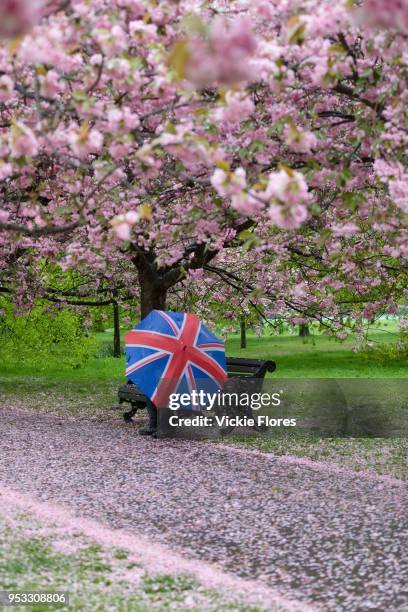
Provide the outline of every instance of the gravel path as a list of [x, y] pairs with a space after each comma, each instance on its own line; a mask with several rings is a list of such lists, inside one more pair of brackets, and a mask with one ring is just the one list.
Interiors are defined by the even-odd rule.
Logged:
[[138, 437], [134, 427], [111, 422], [64, 420], [53, 417], [31, 415], [3, 409], [0, 464], [0, 483], [49, 501], [68, 505], [77, 513], [115, 527], [142, 533], [183, 553], [212, 562], [237, 575], [258, 580], [285, 594], [332, 611], [407, 611], [408, 605], [408, 487], [401, 483], [364, 477], [352, 472], [319, 469], [258, 454], [241, 453], [199, 442], [152, 440]]

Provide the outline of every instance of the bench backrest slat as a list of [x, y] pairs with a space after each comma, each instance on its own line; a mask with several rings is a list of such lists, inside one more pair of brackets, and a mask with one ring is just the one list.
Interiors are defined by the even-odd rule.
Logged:
[[227, 368], [228, 374], [235, 373], [251, 374], [255, 374], [259, 371], [260, 367], [261, 366], [250, 366], [250, 367], [243, 365], [236, 365], [230, 366], [232, 365], [227, 364]]

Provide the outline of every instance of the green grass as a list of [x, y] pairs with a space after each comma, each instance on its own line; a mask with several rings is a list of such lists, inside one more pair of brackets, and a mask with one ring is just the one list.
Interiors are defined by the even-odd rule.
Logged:
[[[96, 356], [81, 368], [75, 369], [61, 366], [54, 361], [49, 363], [45, 371], [39, 372], [37, 361], [0, 363], [0, 393], [3, 401], [15, 401], [38, 411], [103, 418], [111, 415], [107, 409], [116, 402], [117, 386], [124, 381], [125, 357], [117, 358], [99, 356], [106, 354], [106, 347], [112, 345], [112, 332], [96, 334], [98, 348]], [[408, 376], [407, 362], [402, 360], [391, 360], [379, 363], [360, 352], [353, 352], [353, 338], [341, 343], [332, 338], [317, 334], [305, 340], [293, 335], [278, 335], [257, 337], [249, 331], [247, 349], [239, 349], [239, 336], [231, 335], [226, 342], [226, 355], [275, 360], [278, 368], [276, 374], [269, 375], [284, 378], [305, 378], [309, 377], [346, 378], [360, 377], [365, 378], [400, 378]], [[370, 339], [376, 342], [388, 342], [395, 338], [394, 334], [375, 329], [370, 332]], [[390, 330], [395, 332], [395, 323], [390, 321]]]
[[408, 438], [385, 439], [375, 438], [370, 439], [362, 438], [341, 438], [331, 439], [314, 437], [306, 438], [276, 438], [268, 434], [260, 436], [234, 437], [233, 435], [222, 439], [222, 443], [270, 453], [280, 456], [288, 455], [337, 464], [355, 471], [368, 471], [382, 475], [386, 475], [402, 480], [408, 480]]
[[[279, 376], [294, 378], [319, 377], [348, 378], [360, 377], [367, 378], [402, 377], [408, 376], [408, 360], [398, 360], [386, 361], [379, 363], [369, 357], [363, 352], [354, 352], [355, 340], [353, 336], [341, 342], [335, 338], [324, 336], [312, 327], [311, 330], [313, 335], [306, 339], [302, 339], [297, 334], [268, 335], [266, 330], [260, 338], [251, 331], [247, 331], [247, 349], [240, 349], [240, 338], [238, 334], [230, 334], [226, 342], [226, 354], [232, 356], [265, 359], [271, 359], [277, 362]], [[398, 322], [394, 320], [383, 320], [370, 327], [368, 335], [369, 340], [375, 345], [388, 344], [396, 341], [398, 333]], [[113, 342], [113, 332], [108, 332], [96, 334], [99, 347], [103, 348], [102, 352], [107, 352], [105, 347], [110, 347]], [[126, 330], [122, 330], [122, 344]]]
[[[333, 338], [318, 336], [304, 340], [296, 336], [270, 336], [256, 337], [249, 335], [246, 349], [240, 349], [240, 340], [238, 336], [233, 336], [228, 339], [226, 345], [227, 355], [247, 357], [262, 359], [271, 359], [276, 361], [279, 376], [285, 378], [306, 378], [310, 377], [325, 378], [349, 378], [360, 377], [367, 378], [404, 377], [408, 375], [408, 361], [397, 360], [381, 363], [369, 358], [364, 352], [353, 352], [354, 340], [350, 339], [342, 343]], [[390, 342], [394, 337], [379, 332], [371, 335], [370, 340], [377, 342]]]

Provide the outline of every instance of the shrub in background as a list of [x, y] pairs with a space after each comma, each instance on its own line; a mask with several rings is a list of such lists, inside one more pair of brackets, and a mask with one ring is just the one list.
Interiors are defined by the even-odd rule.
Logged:
[[12, 305], [3, 299], [0, 303], [0, 362], [9, 363], [14, 361], [35, 363], [39, 370], [45, 370], [49, 365], [57, 363], [62, 366], [76, 368], [83, 366], [93, 355], [95, 351], [95, 340], [85, 332], [82, 316], [66, 309], [57, 309], [38, 305], [32, 308], [28, 314], [20, 315], [16, 314]]
[[376, 344], [369, 343], [364, 353], [365, 357], [373, 361], [380, 363], [386, 363], [397, 360], [406, 361], [408, 366], [408, 318], [404, 318], [400, 319], [400, 331], [396, 342]]

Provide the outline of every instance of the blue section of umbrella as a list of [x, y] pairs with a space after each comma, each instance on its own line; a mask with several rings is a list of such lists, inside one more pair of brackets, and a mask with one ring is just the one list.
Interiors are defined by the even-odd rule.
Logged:
[[[194, 390], [197, 394], [201, 391], [212, 394], [220, 390], [227, 380], [226, 360], [224, 343], [219, 339], [193, 314], [154, 310], [126, 335], [126, 376], [135, 384], [159, 407], [167, 406], [171, 394], [191, 394]], [[190, 403], [182, 409], [198, 410], [205, 408], [205, 402], [200, 406]]]

